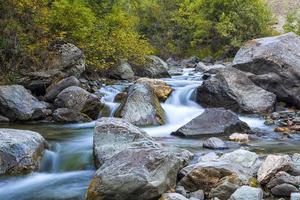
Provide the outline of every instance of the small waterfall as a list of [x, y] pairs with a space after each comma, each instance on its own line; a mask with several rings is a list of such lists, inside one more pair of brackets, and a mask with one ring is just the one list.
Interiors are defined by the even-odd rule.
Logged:
[[106, 86], [101, 88], [99, 92], [99, 93], [103, 95], [103, 99], [107, 107], [108, 106], [110, 110], [109, 118], [114, 116], [114, 114], [120, 105], [120, 103], [118, 103], [114, 102], [115, 96], [119, 93], [123, 91], [124, 91], [125, 87], [121, 85], [115, 85], [113, 86]]
[[[162, 106], [165, 111], [167, 121], [165, 125], [156, 127], [148, 127], [144, 129], [149, 135], [159, 137], [170, 137], [170, 133], [177, 130], [182, 126], [201, 114], [205, 110], [192, 100], [192, 95], [195, 90], [202, 82], [202, 80], [196, 81], [191, 80], [187, 80], [189, 76], [186, 77], [182, 76], [178, 76], [171, 79], [164, 79], [165, 82], [172, 87], [174, 91], [172, 93], [165, 103], [162, 103]], [[188, 73], [193, 72], [190, 69]]]

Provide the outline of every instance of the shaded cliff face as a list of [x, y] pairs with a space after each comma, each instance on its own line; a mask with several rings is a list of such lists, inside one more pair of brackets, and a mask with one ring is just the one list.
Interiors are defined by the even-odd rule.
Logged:
[[267, 4], [271, 7], [271, 9], [276, 17], [277, 17], [278, 21], [274, 28], [281, 33], [285, 32], [284, 31], [283, 27], [286, 22], [286, 18], [289, 12], [294, 10], [298, 8], [300, 8], [300, 0], [266, 0]]

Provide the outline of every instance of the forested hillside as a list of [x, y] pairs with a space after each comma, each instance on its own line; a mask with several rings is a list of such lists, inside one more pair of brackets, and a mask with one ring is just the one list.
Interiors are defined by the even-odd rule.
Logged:
[[48, 58], [52, 56], [49, 51], [55, 44], [71, 42], [84, 51], [88, 66], [102, 69], [109, 67], [122, 60], [127, 60], [133, 63], [144, 63], [144, 55], [156, 54], [166, 58], [171, 56], [180, 57], [195, 55], [202, 57], [209, 55], [217, 57], [233, 56], [244, 41], [254, 38], [272, 34], [271, 26], [272, 22], [271, 13], [262, 0], [238, 0], [234, 1], [224, 0], [133, 0], [122, 0], [118, 1], [108, 0], [12, 0], [1, 2], [0, 44], [1, 50], [0, 55], [1, 69], [6, 71], [27, 67], [40, 67], [46, 64]]

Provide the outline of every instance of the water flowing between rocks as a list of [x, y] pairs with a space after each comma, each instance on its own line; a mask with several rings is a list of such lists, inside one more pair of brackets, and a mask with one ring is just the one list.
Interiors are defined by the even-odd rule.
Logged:
[[[85, 193], [95, 171], [93, 160], [92, 144], [93, 140], [93, 129], [95, 122], [90, 123], [74, 124], [29, 124], [2, 126], [5, 127], [25, 129], [37, 131], [43, 135], [51, 145], [49, 150], [46, 151], [39, 171], [25, 176], [16, 176], [2, 177], [0, 180], [0, 199], [20, 200], [57, 199], [84, 199]], [[179, 75], [163, 80], [174, 89], [172, 94], [162, 106], [166, 112], [167, 122], [164, 126], [143, 128], [145, 131], [162, 142], [174, 146], [187, 149], [199, 155], [199, 154], [211, 151], [202, 149], [202, 143], [203, 139], [187, 139], [175, 137], [169, 134], [202, 113], [205, 110], [193, 100], [194, 91], [202, 82], [202, 74], [197, 73], [190, 69], [186, 69]], [[279, 140], [271, 133], [243, 147], [260, 153], [283, 152], [294, 152], [300, 143], [299, 138], [296, 136], [290, 141]], [[129, 83], [121, 83], [116, 85], [104, 86], [99, 92], [102, 94], [106, 104], [110, 109], [110, 116], [112, 116], [120, 104], [113, 102], [115, 95], [124, 90]], [[248, 123], [251, 128], [258, 128], [261, 132], [265, 131], [272, 132], [272, 127], [268, 127], [264, 125], [264, 120], [260, 118], [248, 116], [240, 116], [240, 119]], [[241, 146], [232, 143], [227, 151], [231, 151]]]

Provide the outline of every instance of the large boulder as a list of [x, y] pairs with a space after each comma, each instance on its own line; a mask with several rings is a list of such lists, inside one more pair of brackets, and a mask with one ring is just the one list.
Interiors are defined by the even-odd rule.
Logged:
[[100, 112], [105, 106], [101, 99], [95, 95], [90, 93], [83, 89], [77, 86], [72, 86], [65, 89], [61, 92], [59, 93], [54, 102], [55, 107], [58, 108], [68, 108], [85, 114], [89, 116], [90, 118], [95, 119], [98, 117]]
[[108, 74], [108, 76], [115, 79], [128, 80], [132, 80], [134, 77], [134, 73], [132, 68], [130, 64], [124, 61], [121, 61], [120, 65], [117, 65], [109, 69]]
[[71, 86], [80, 86], [80, 82], [76, 77], [72, 76], [63, 79], [57, 82], [52, 83], [46, 90], [45, 100], [50, 102], [54, 101], [58, 94], [63, 90]]
[[156, 143], [148, 134], [141, 129], [133, 125], [127, 121], [123, 119], [115, 118], [107, 118], [103, 117], [96, 121], [96, 125], [94, 129], [94, 141], [93, 145], [95, 158], [95, 164], [99, 167], [107, 160], [122, 151], [131, 147], [140, 147], [138, 148], [147, 147], [151, 147], [156, 148], [160, 147], [160, 144]]
[[300, 57], [299, 53], [300, 49], [300, 37], [293, 33], [288, 33], [283, 35], [252, 40], [239, 50], [233, 61], [234, 67], [240, 70], [251, 73], [249, 76], [252, 81], [259, 86], [275, 94], [280, 101], [284, 101], [300, 108]]
[[89, 186], [86, 197], [87, 200], [141, 200], [139, 199], [148, 200], [157, 199], [171, 188], [175, 188], [177, 176], [180, 169], [185, 166], [189, 159], [189, 155], [184, 153], [174, 153], [155, 141], [143, 131], [122, 119], [110, 118], [100, 118], [96, 124], [94, 135], [94, 152], [96, 160], [96, 164], [99, 168]]
[[1, 140], [0, 145], [0, 175], [8, 175], [23, 174], [31, 172], [38, 169], [40, 161], [43, 155], [44, 151], [47, 146], [47, 143], [43, 137], [39, 134], [35, 132], [25, 130], [7, 129], [0, 129], [0, 136]]
[[1, 114], [8, 118], [12, 121], [24, 121], [40, 119], [52, 113], [48, 108], [47, 110], [48, 105], [44, 102], [40, 101], [36, 98], [27, 90], [23, 86], [19, 85], [5, 85], [0, 87], [0, 114]]
[[245, 131], [250, 130], [249, 126], [244, 122], [241, 121], [236, 114], [229, 110], [226, 110], [222, 108], [213, 108], [209, 109], [206, 109], [203, 114], [195, 118], [172, 134], [178, 136], [190, 137], [194, 137], [206, 135], [212, 135], [231, 134], [237, 132], [241, 132]]
[[168, 67], [167, 63], [162, 60], [162, 59], [156, 56], [146, 56], [146, 64], [140, 65], [134, 65], [133, 68], [135, 75], [142, 77], [157, 78], [169, 78], [170, 76], [170, 74], [168, 72]]
[[218, 70], [218, 73], [213, 77], [209, 79], [204, 81], [202, 85], [197, 88], [196, 97], [197, 102], [206, 107], [223, 107], [232, 110], [236, 112], [247, 113], [261, 113], [270, 112], [274, 110], [276, 99], [275, 95], [257, 86], [242, 72], [236, 69], [228, 67], [230, 68]]
[[270, 180], [277, 172], [282, 171], [288, 171], [292, 169], [293, 168], [293, 164], [291, 158], [287, 155], [268, 155], [267, 157], [260, 167], [257, 174], [257, 178], [259, 182], [263, 185], [267, 184]]
[[131, 123], [138, 126], [161, 125], [165, 123], [165, 112], [161, 106], [159, 101], [152, 88], [149, 85], [137, 83], [129, 87], [128, 95], [126, 101], [123, 102], [116, 114], [116, 116], [125, 119]]
[[137, 80], [136, 83], [139, 83], [149, 85], [153, 90], [155, 94], [158, 98], [159, 100], [163, 101], [167, 100], [167, 99], [171, 94], [173, 90], [169, 85], [162, 80], [160, 79], [159, 79], [141, 78]]
[[85, 57], [83, 53], [79, 48], [74, 45], [70, 43], [63, 44], [57, 44], [52, 46], [50, 54], [44, 64], [44, 67], [30, 71], [26, 70], [21, 72], [23, 77], [19, 82], [19, 84], [23, 85], [37, 95], [45, 95], [47, 87], [53, 82], [69, 76], [74, 76], [78, 78], [85, 70]]

